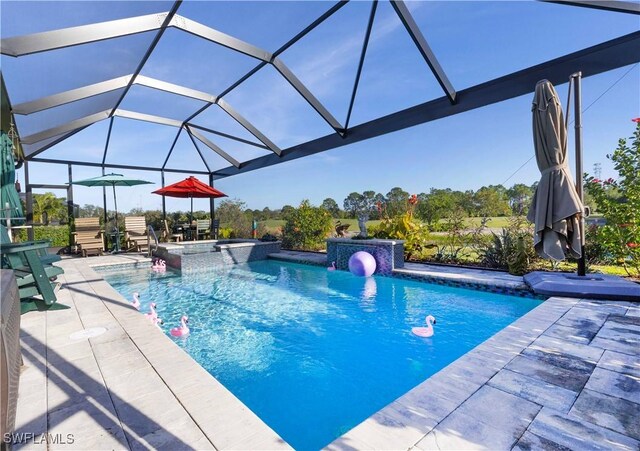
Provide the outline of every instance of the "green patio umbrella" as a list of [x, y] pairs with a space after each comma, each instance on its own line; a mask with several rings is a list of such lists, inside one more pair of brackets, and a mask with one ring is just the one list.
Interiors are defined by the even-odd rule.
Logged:
[[22, 208], [18, 193], [15, 187], [15, 170], [13, 144], [7, 133], [1, 130], [0, 135], [0, 207], [3, 211], [2, 218], [6, 217], [4, 209], [8, 203], [9, 207], [9, 212], [12, 224], [20, 224], [24, 221]]
[[116, 250], [119, 251], [119, 231], [117, 226], [118, 220], [117, 200], [115, 186], [134, 186], [144, 184], [153, 184], [153, 182], [125, 177], [121, 174], [112, 173], [101, 176], [83, 180], [70, 182], [73, 184], [94, 187], [98, 186], [101, 187], [111, 186], [113, 189], [116, 230]]

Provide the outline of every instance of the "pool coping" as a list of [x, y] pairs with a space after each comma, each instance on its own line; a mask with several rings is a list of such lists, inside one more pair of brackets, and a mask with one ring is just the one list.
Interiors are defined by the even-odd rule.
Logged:
[[[442, 433], [443, 425], [450, 426], [452, 418], [465, 417], [460, 412], [482, 394], [498, 392], [503, 396], [511, 393], [509, 389], [497, 390], [495, 380], [504, 374], [514, 374], [510, 366], [514, 359], [521, 358], [524, 351], [537, 346], [542, 350], [548, 348], [549, 335], [555, 337], [569, 328], [555, 324], [574, 308], [583, 311], [584, 307], [636, 317], [640, 316], [640, 305], [627, 302], [616, 302], [612, 307], [604, 301], [588, 301], [572, 298], [551, 297], [529, 312], [382, 409], [328, 445], [325, 449], [432, 449], [437, 445], [443, 445]], [[97, 296], [116, 319], [126, 334], [137, 347], [208, 439], [217, 448], [289, 449], [289, 445], [168, 337], [141, 317], [118, 292], [105, 281], [92, 267], [118, 267], [118, 263], [104, 264], [97, 257], [86, 264], [80, 263], [88, 259], [78, 260], [73, 266], [81, 273]], [[536, 405], [535, 425], [541, 422], [545, 426], [558, 414], [564, 422], [572, 405], [550, 408], [543, 403], [532, 403], [510, 394], [521, 402]], [[640, 446], [639, 441], [587, 422], [589, 434], [595, 429], [600, 439], [614, 440], [618, 443], [631, 448]], [[591, 353], [578, 349], [581, 337], [570, 336], [568, 341], [561, 342], [558, 346], [569, 347], [572, 354]], [[462, 438], [472, 437], [479, 432], [471, 424], [462, 427]], [[612, 351], [596, 348], [594, 361], [603, 360], [603, 355]], [[130, 266], [148, 264], [149, 260], [141, 257], [134, 262], [126, 262]], [[219, 443], [220, 436], [228, 437], [235, 434], [235, 442]], [[538, 437], [526, 430], [520, 440]], [[211, 406], [221, 405], [216, 415], [211, 415]], [[608, 347], [607, 340], [601, 340], [596, 346]], [[558, 443], [565, 438], [551, 437]], [[584, 430], [569, 434], [571, 438]], [[462, 442], [470, 446], [478, 443]], [[506, 449], [517, 442], [517, 437]], [[544, 438], [544, 432], [535, 431]], [[565, 411], [557, 413], [555, 408]], [[562, 353], [561, 347], [556, 351]]]

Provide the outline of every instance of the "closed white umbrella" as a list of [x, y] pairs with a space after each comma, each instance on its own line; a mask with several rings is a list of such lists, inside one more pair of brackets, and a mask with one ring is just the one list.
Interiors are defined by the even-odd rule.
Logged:
[[559, 261], [569, 257], [579, 258], [581, 254], [580, 217], [583, 207], [567, 164], [567, 131], [559, 98], [552, 84], [545, 79], [536, 84], [532, 108], [533, 118], [533, 136], [536, 159], [541, 175], [527, 219], [535, 224], [534, 244], [536, 251], [541, 257]]

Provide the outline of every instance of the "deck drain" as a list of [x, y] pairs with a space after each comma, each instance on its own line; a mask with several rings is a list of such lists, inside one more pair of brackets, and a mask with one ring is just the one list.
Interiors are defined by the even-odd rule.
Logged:
[[101, 335], [106, 332], [107, 329], [102, 327], [93, 327], [95, 328], [84, 329], [73, 333], [68, 337], [73, 340], [79, 340], [86, 339], [94, 337]]

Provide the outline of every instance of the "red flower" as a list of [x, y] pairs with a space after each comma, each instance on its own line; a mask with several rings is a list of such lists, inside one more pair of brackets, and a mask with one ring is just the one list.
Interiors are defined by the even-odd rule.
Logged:
[[640, 243], [629, 242], [628, 244], [627, 242], [627, 246], [631, 248], [635, 248], [640, 247]]
[[636, 123], [640, 123], [640, 117], [632, 119], [631, 120]]
[[596, 178], [595, 177], [592, 181], [592, 183], [601, 183], [601, 180]]
[[411, 205], [413, 205], [417, 204], [418, 200], [417, 196], [416, 194], [412, 194], [408, 201]]

